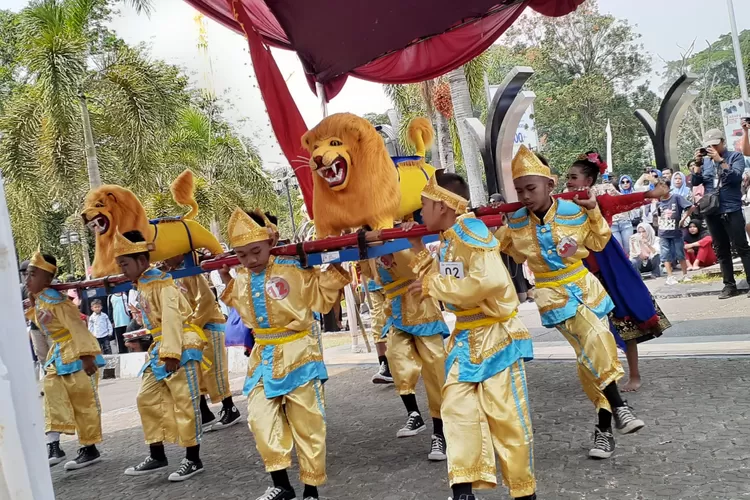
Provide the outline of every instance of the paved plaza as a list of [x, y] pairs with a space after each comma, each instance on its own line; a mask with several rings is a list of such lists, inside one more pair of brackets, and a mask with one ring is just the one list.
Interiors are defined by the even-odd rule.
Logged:
[[[635, 436], [619, 437], [616, 454], [608, 461], [592, 461], [586, 457], [593, 429], [594, 410], [581, 391], [573, 362], [536, 361], [528, 365], [529, 389], [532, 403], [535, 444], [535, 458], [539, 499], [599, 500], [696, 499], [724, 500], [750, 498], [750, 358], [701, 357], [642, 360], [644, 388], [628, 398], [647, 427]], [[445, 463], [428, 462], [429, 433], [398, 440], [395, 433], [405, 420], [404, 408], [391, 386], [374, 386], [369, 380], [375, 365], [331, 366], [332, 376], [326, 387], [328, 434], [328, 482], [321, 490], [322, 498], [369, 500], [445, 500], [449, 495]], [[187, 482], [172, 484], [163, 475], [140, 478], [124, 477], [123, 469], [140, 461], [147, 453], [134, 406], [138, 380], [105, 380], [101, 387], [105, 438], [102, 463], [79, 472], [65, 472], [60, 465], [53, 469], [54, 486], [58, 500], [107, 499], [256, 499], [269, 483], [246, 424], [205, 435], [201, 446], [206, 472]], [[482, 500], [507, 499], [507, 491], [503, 487], [479, 494]], [[171, 468], [177, 467], [183, 451], [173, 445], [167, 449]], [[63, 442], [68, 455], [75, 455], [75, 442]], [[245, 398], [235, 398], [243, 414], [247, 414]], [[419, 404], [426, 410], [426, 401], [420, 385]], [[294, 485], [300, 485], [295, 469], [291, 470]], [[236, 377], [232, 384], [239, 389], [242, 378]]]

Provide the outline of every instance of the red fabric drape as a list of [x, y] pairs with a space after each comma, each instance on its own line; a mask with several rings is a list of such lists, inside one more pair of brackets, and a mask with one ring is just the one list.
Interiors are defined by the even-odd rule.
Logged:
[[[298, 181], [309, 215], [313, 218], [312, 203], [312, 182], [311, 173], [308, 162], [309, 154], [301, 147], [301, 137], [307, 131], [307, 127], [290, 93], [282, 75], [268, 47], [264, 43], [261, 37], [254, 28], [253, 21], [243, 8], [235, 8], [235, 15], [243, 27], [248, 41], [251, 56], [260, 91], [265, 102], [271, 125], [283, 152], [293, 169]], [[240, 0], [233, 0], [237, 4]]]
[[[352, 5], [348, 8], [325, 8], [325, 3], [310, 1], [304, 4], [288, 0], [185, 0], [207, 16], [238, 32], [246, 34], [260, 90], [267, 107], [272, 127], [286, 158], [294, 168], [308, 211], [312, 217], [312, 181], [309, 165], [299, 162], [309, 155], [301, 148], [300, 139], [307, 129], [267, 45], [296, 50], [304, 62], [311, 89], [315, 92], [316, 77], [324, 86], [328, 101], [340, 92], [349, 74], [377, 83], [413, 83], [435, 78], [462, 65], [488, 48], [517, 18], [527, 6], [546, 16], [562, 16], [574, 10], [585, 0], [525, 0], [488, 15], [499, 4], [467, 0], [463, 10], [456, 8], [456, 0], [445, 0], [444, 7], [456, 16], [455, 24], [450, 26], [451, 19], [433, 15], [436, 9], [441, 9], [441, 0], [392, 4], [385, 0], [378, 4]], [[361, 29], [347, 35], [357, 40], [330, 40], [338, 34], [334, 26], [344, 26], [358, 15], [358, 9], [364, 9], [373, 16]], [[388, 38], [397, 40], [402, 46], [362, 64]], [[304, 54], [294, 43], [294, 33], [304, 42]], [[441, 22], [445, 32], [428, 31]], [[341, 59], [360, 62], [342, 67]], [[297, 15], [304, 6], [309, 15]], [[326, 20], [324, 29], [319, 22], [321, 16]], [[423, 24], [419, 22], [419, 16], [428, 16]], [[396, 7], [401, 15], [392, 15]], [[284, 22], [285, 30], [279, 20]]]

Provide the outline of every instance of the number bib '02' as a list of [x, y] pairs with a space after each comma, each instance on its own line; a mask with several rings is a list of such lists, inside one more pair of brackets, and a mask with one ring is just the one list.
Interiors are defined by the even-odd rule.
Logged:
[[463, 262], [440, 262], [439, 270], [441, 275], [446, 276], [450, 276], [456, 278], [464, 278], [464, 269]]

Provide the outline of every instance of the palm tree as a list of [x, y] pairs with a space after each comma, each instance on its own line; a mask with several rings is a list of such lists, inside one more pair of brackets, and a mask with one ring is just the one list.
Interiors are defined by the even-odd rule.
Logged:
[[[461, 152], [468, 179], [472, 204], [476, 206], [486, 203], [487, 199], [486, 191], [484, 187], [481, 164], [477, 146], [464, 119], [474, 117], [472, 106], [472, 95], [467, 77], [467, 72], [474, 80], [477, 74], [476, 67], [481, 67], [485, 63], [481, 60], [472, 68], [467, 68], [471, 71], [465, 71], [468, 65], [457, 68], [448, 73], [455, 123], [461, 147]], [[475, 89], [480, 87], [476, 82], [471, 86]]]
[[196, 198], [201, 208], [199, 219], [209, 225], [217, 238], [221, 238], [221, 226], [226, 223], [235, 207], [260, 208], [279, 213], [279, 200], [268, 177], [262, 171], [260, 157], [254, 145], [246, 138], [239, 136], [221, 119], [215, 101], [202, 102], [202, 108], [195, 106], [183, 108], [161, 154], [159, 174], [152, 177], [153, 186], [141, 185], [139, 190], [158, 195], [148, 198], [147, 207], [153, 215], [175, 214], [175, 209], [167, 199], [169, 183], [184, 169], [190, 168], [196, 176]]
[[[108, 2], [101, 0], [40, 0], [32, 3], [17, 15], [20, 45], [17, 57], [17, 79], [0, 116], [0, 134], [4, 135], [0, 150], [0, 163], [5, 179], [19, 253], [27, 254], [43, 241], [49, 250], [55, 250], [61, 228], [42, 224], [53, 211], [67, 218], [77, 212], [80, 201], [88, 186], [100, 183], [102, 177], [109, 182], [121, 182], [127, 173], [142, 171], [140, 167], [150, 164], [153, 147], [169, 127], [177, 112], [190, 99], [185, 89], [187, 80], [176, 68], [149, 60], [142, 49], [132, 49], [92, 21], [108, 13]], [[142, 11], [151, 5], [145, 0], [130, 0], [131, 4]], [[88, 158], [87, 170], [80, 168]], [[23, 199], [33, 192], [33, 200]]]

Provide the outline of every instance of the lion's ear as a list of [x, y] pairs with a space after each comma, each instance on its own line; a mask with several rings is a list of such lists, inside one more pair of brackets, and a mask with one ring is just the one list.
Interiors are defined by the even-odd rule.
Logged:
[[117, 203], [117, 199], [113, 192], [109, 192], [108, 191], [107, 196], [112, 197], [112, 198], [116, 204]]
[[307, 131], [302, 137], [301, 139], [302, 147], [308, 151], [308, 152], [312, 152], [311, 145], [312, 140], [311, 135], [312, 137], [311, 131]]

